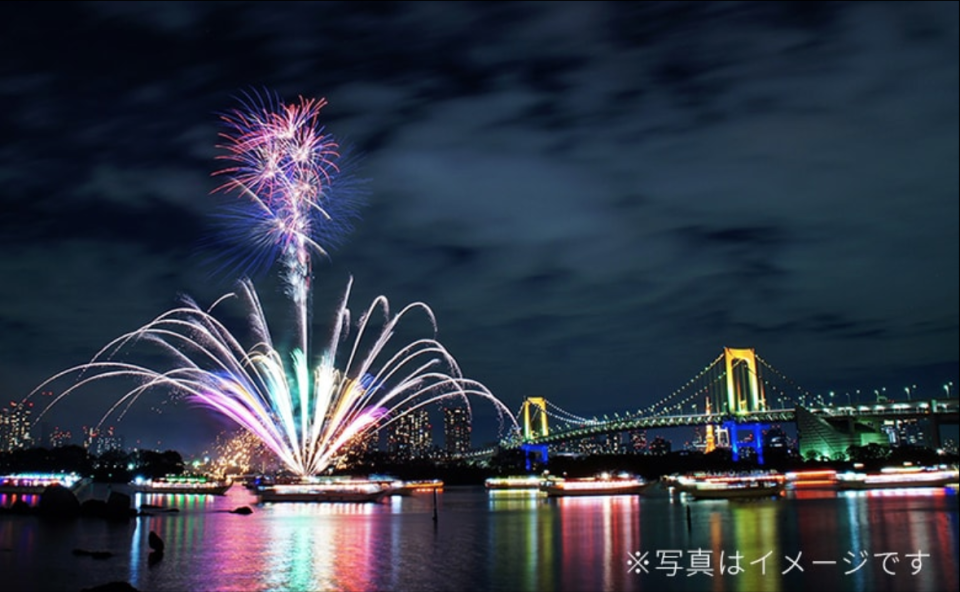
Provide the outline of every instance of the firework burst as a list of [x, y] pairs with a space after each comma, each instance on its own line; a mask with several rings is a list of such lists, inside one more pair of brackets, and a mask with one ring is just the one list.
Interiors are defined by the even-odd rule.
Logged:
[[[409, 412], [452, 396], [469, 403], [469, 397], [481, 397], [494, 405], [503, 425], [506, 417], [516, 429], [516, 420], [507, 408], [480, 383], [463, 377], [452, 355], [436, 339], [436, 324], [432, 310], [425, 303], [413, 303], [391, 316], [385, 296], [377, 297], [357, 322], [355, 341], [348, 342], [352, 323], [347, 305], [352, 279], [335, 314], [330, 340], [317, 357], [310, 350], [310, 253], [327, 254], [324, 246], [348, 229], [358, 201], [352, 199], [340, 165], [342, 159], [338, 144], [317, 122], [325, 101], [301, 98], [296, 104], [271, 103], [249, 94], [242, 108], [222, 116], [230, 131], [221, 135], [229, 166], [216, 173], [227, 179], [217, 190], [238, 193], [240, 200], [227, 209], [226, 219], [234, 223], [235, 236], [253, 245], [257, 264], [281, 262], [287, 289], [296, 313], [296, 345], [286, 357], [276, 348], [252, 281], [242, 279], [236, 292], [223, 296], [205, 311], [191, 299], [105, 346], [87, 363], [55, 374], [27, 397], [71, 378], [75, 380], [40, 413], [41, 418], [56, 402], [86, 386], [107, 379], [132, 379], [133, 385], [105, 412], [99, 425], [116, 415], [119, 420], [140, 397], [154, 390], [173, 393], [217, 412], [253, 434], [291, 471], [300, 475], [316, 474], [330, 467], [342, 450], [356, 438], [389, 425]], [[428, 319], [434, 334], [388, 350], [401, 320], [419, 311]], [[215, 312], [232, 300], [242, 301], [252, 339], [240, 339]], [[145, 365], [118, 361], [120, 356], [144, 348], [163, 363]], [[380, 312], [381, 324], [370, 322]]]
[[249, 94], [241, 101], [241, 107], [220, 116], [226, 130], [220, 134], [223, 154], [217, 158], [231, 164], [213, 174], [225, 180], [213, 193], [236, 194], [237, 199], [227, 203], [218, 217], [222, 230], [222, 243], [229, 246], [228, 253], [239, 259], [244, 272], [256, 272], [282, 260], [291, 284], [302, 283], [302, 276], [309, 275], [309, 258], [311, 252], [324, 256], [352, 230], [364, 197], [360, 182], [350, 173], [352, 163], [335, 138], [319, 122], [320, 110], [328, 104], [325, 99], [300, 98], [298, 102], [289, 104], [269, 95]]
[[[286, 359], [276, 348], [256, 292], [249, 281], [241, 281], [239, 291], [226, 295], [206, 311], [188, 298], [182, 306], [169, 311], [135, 331], [119, 337], [99, 351], [90, 362], [58, 373], [33, 392], [49, 389], [58, 381], [72, 377], [77, 379], [40, 412], [40, 418], [61, 399], [90, 384], [107, 379], [130, 379], [135, 384], [104, 413], [97, 428], [114, 417], [119, 421], [134, 402], [154, 389], [174, 393], [225, 416], [257, 437], [291, 471], [300, 475], [317, 474], [328, 468], [353, 438], [387, 426], [411, 411], [452, 397], [464, 400], [469, 408], [469, 396], [477, 396], [492, 403], [502, 418], [514, 419], [507, 408], [479, 382], [464, 378], [453, 356], [435, 339], [436, 324], [432, 311], [425, 303], [412, 303], [391, 316], [386, 297], [376, 297], [357, 324], [355, 339], [350, 340], [351, 314], [347, 306], [349, 284], [336, 314], [330, 341], [313, 367], [309, 366], [307, 353], [295, 348]], [[249, 314], [252, 345], [246, 346], [213, 313], [234, 297], [243, 302]], [[430, 322], [434, 334], [391, 349], [391, 341], [402, 320], [419, 312]], [[121, 354], [144, 347], [168, 360], [165, 366], [143, 366], [114, 360]], [[382, 315], [382, 323], [372, 321]]]

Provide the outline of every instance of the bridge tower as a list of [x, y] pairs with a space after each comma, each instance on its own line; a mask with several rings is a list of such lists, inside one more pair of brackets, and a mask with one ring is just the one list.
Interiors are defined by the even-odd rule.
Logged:
[[[549, 433], [546, 409], [546, 399], [543, 397], [527, 397], [522, 404], [523, 428], [523, 440], [526, 441], [533, 439], [547, 436]], [[531, 418], [531, 407], [534, 407], [533, 414], [539, 413], [539, 417], [535, 417]]]
[[[532, 444], [531, 440], [548, 436], [549, 432], [546, 408], [546, 399], [542, 397], [527, 397], [522, 404], [523, 428], [523, 443], [520, 448], [525, 452], [526, 468], [529, 472], [533, 468], [531, 456], [538, 454], [542, 463], [546, 463], [548, 459], [548, 444]], [[538, 413], [539, 417], [531, 416]]]
[[[767, 410], [764, 391], [760, 380], [755, 350], [751, 348], [732, 348], [724, 347], [726, 386], [726, 413], [743, 417], [751, 412]], [[767, 424], [749, 421], [726, 420], [721, 429], [728, 432], [734, 462], [739, 461], [740, 449], [745, 446], [754, 450], [759, 464], [763, 465], [763, 430], [768, 428]], [[740, 436], [741, 431], [746, 431], [751, 437], [750, 441], [741, 443]]]
[[766, 411], [766, 402], [764, 393], [759, 377], [756, 356], [753, 348], [724, 348], [724, 352], [726, 372], [727, 413], [742, 414], [753, 411]]

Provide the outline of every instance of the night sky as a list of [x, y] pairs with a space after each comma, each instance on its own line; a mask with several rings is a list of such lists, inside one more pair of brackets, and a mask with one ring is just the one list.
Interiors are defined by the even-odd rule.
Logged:
[[[288, 101], [326, 96], [322, 122], [359, 157], [352, 164], [368, 195], [355, 231], [325, 260], [315, 260], [315, 316], [320, 333], [352, 275], [351, 308], [359, 312], [381, 293], [397, 307], [422, 300], [436, 312], [440, 340], [456, 357], [465, 375], [485, 384], [512, 409], [534, 394], [581, 415], [638, 409], [684, 385], [728, 346], [749, 348], [809, 392], [887, 389], [895, 397], [912, 384], [919, 395], [943, 396], [946, 381], [958, 382], [958, 3], [717, 3], [592, 1], [588, 3], [142, 2], [3, 3], [0, 16], [0, 401], [22, 398], [48, 376], [89, 359], [102, 345], [173, 307], [181, 293], [207, 304], [233, 288], [233, 278], [215, 273], [207, 243], [216, 211], [218, 114], [238, 106], [237, 97], [251, 89], [268, 89]], [[158, 397], [119, 429], [127, 440], [160, 438], [167, 446], [210, 435], [222, 426], [208, 414], [182, 405], [160, 405]], [[55, 422], [97, 422], [112, 395], [95, 388], [47, 416]], [[286, 305], [268, 275], [257, 281], [269, 315]]]

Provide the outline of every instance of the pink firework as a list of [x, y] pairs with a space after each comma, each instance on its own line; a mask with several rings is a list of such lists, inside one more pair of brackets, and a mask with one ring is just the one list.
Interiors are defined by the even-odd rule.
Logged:
[[326, 100], [300, 97], [297, 103], [287, 104], [277, 99], [270, 101], [248, 96], [242, 107], [220, 117], [229, 131], [219, 134], [224, 141], [218, 147], [227, 152], [217, 159], [230, 161], [233, 165], [213, 173], [227, 178], [214, 192], [237, 192], [240, 198], [226, 217], [232, 225], [230, 234], [255, 247], [258, 253], [256, 266], [269, 266], [278, 258], [286, 259], [288, 264], [306, 266], [310, 250], [326, 255], [328, 247], [336, 242], [351, 229], [359, 202], [348, 184], [340, 183], [340, 148], [333, 136], [325, 131], [319, 120], [320, 111], [327, 104]]

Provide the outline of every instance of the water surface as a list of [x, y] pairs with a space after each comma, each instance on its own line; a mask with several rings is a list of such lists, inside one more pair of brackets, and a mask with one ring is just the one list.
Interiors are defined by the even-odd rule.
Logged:
[[[256, 504], [256, 498], [237, 485], [224, 496], [134, 496], [134, 502], [178, 507], [179, 513], [141, 517], [118, 523], [86, 518], [59, 524], [30, 516], [0, 515], [0, 573], [3, 590], [75, 590], [115, 580], [127, 581], [142, 591], [259, 590], [501, 590], [638, 591], [643, 590], [738, 591], [763, 590], [938, 591], [958, 588], [958, 497], [946, 489], [895, 490], [879, 492], [791, 492], [787, 498], [747, 502], [687, 501], [654, 489], [649, 495], [550, 499], [527, 493], [486, 491], [482, 488], [448, 488], [437, 496], [437, 522], [432, 493], [392, 498], [381, 504]], [[166, 541], [163, 559], [151, 562], [147, 536], [152, 529]], [[111, 551], [107, 560], [73, 554], [76, 549]], [[226, 511], [245, 505], [253, 508], [253, 515], [235, 515]]]

